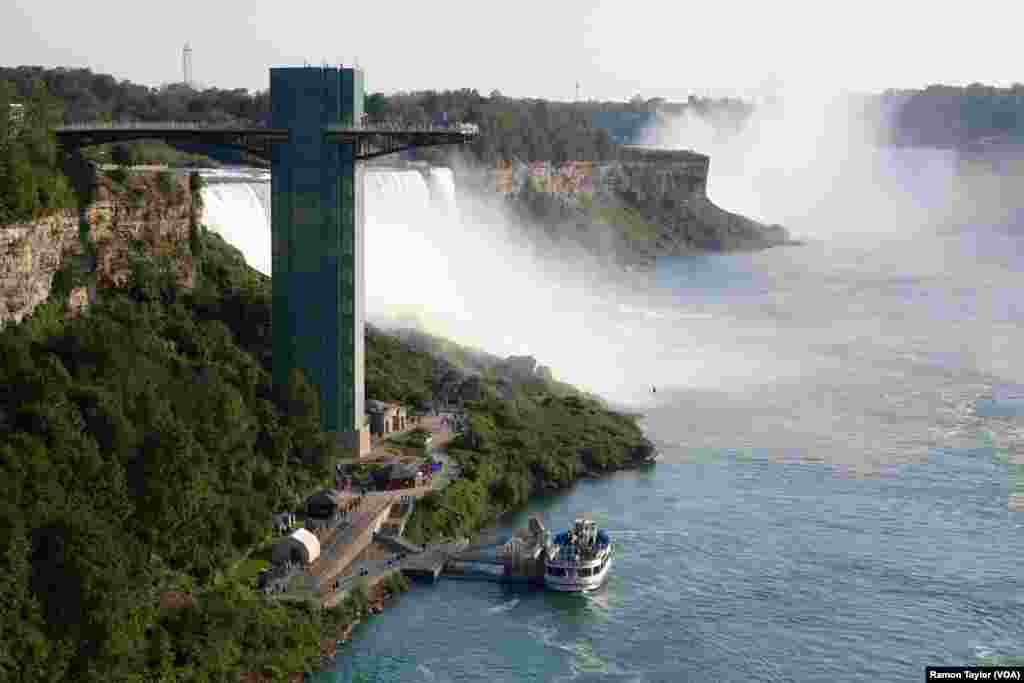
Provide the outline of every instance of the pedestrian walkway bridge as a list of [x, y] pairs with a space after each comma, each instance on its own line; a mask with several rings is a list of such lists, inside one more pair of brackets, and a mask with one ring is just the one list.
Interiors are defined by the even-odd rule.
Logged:
[[[269, 163], [272, 159], [272, 145], [289, 142], [291, 132], [286, 128], [211, 124], [175, 121], [161, 122], [107, 122], [95, 121], [60, 125], [55, 130], [57, 140], [62, 149], [70, 151], [89, 146], [149, 139], [159, 139], [171, 144], [197, 143], [240, 150]], [[464, 126], [437, 126], [390, 122], [369, 122], [360, 124], [341, 124], [324, 126], [321, 132], [326, 144], [351, 144], [355, 146], [354, 156], [355, 160], [366, 160], [416, 148], [471, 142], [478, 134], [475, 129]]]

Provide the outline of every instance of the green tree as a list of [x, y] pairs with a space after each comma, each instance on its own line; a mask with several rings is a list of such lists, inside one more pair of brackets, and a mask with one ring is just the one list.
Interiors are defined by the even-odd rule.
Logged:
[[[10, 222], [29, 219], [41, 212], [74, 206], [74, 200], [69, 183], [56, 164], [57, 150], [53, 129], [61, 120], [61, 103], [49, 94], [43, 81], [36, 79], [29, 83], [21, 102], [16, 102], [15, 89], [9, 84], [0, 84], [0, 111], [3, 115], [3, 126], [0, 131], [0, 222]], [[12, 116], [13, 104], [21, 105], [18, 116]]]
[[119, 143], [112, 146], [110, 152], [110, 157], [112, 162], [120, 166], [132, 166], [137, 163], [135, 149], [132, 145]]

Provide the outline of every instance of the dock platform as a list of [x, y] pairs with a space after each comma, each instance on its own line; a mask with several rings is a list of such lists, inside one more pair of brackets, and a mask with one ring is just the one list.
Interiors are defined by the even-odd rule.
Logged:
[[446, 554], [439, 550], [435, 550], [409, 556], [402, 561], [401, 570], [404, 575], [410, 578], [435, 582], [440, 575], [446, 561]]
[[408, 555], [401, 563], [401, 570], [404, 575], [410, 578], [428, 580], [434, 583], [440, 575], [447, 560], [453, 554], [464, 551], [468, 545], [468, 539], [463, 539], [441, 543], [427, 549], [427, 551]]

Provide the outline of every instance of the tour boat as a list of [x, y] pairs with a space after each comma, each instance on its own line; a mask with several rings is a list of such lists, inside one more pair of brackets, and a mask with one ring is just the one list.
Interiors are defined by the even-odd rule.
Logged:
[[580, 517], [575, 522], [573, 528], [554, 537], [553, 541], [546, 546], [544, 555], [545, 565], [544, 583], [547, 588], [565, 592], [582, 592], [596, 589], [602, 585], [609, 573], [612, 559], [613, 547], [605, 530], [599, 530], [594, 522]]

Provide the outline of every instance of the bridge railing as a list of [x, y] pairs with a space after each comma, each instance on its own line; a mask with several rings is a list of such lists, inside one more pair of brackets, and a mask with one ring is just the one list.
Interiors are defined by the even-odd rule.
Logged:
[[[56, 131], [114, 130], [159, 130], [163, 129], [184, 130], [264, 130], [271, 131], [271, 129], [234, 123], [218, 124], [203, 122], [155, 121], [149, 122], [129, 121], [119, 122], [97, 121], [63, 124], [56, 127]], [[361, 122], [350, 124], [331, 124], [326, 127], [328, 132], [364, 132], [368, 133], [421, 132], [474, 135], [478, 134], [479, 130], [474, 124], [444, 125], [409, 123], [398, 121], [382, 121], [378, 122]]]
[[378, 132], [384, 133], [395, 132], [429, 132], [470, 135], [474, 135], [479, 132], [477, 127], [473, 124], [451, 125], [440, 125], [412, 123], [397, 121], [370, 121], [350, 124], [332, 124], [327, 126], [328, 132], [367, 132], [371, 133]]
[[212, 129], [219, 130], [250, 130], [258, 128], [263, 128], [234, 123], [216, 124], [202, 122], [161, 121], [145, 122], [134, 121], [116, 122], [96, 121], [98, 122], [83, 122], [64, 124], [56, 127], [56, 131], [93, 130], [97, 129], [112, 130], [159, 129], [200, 130]]

